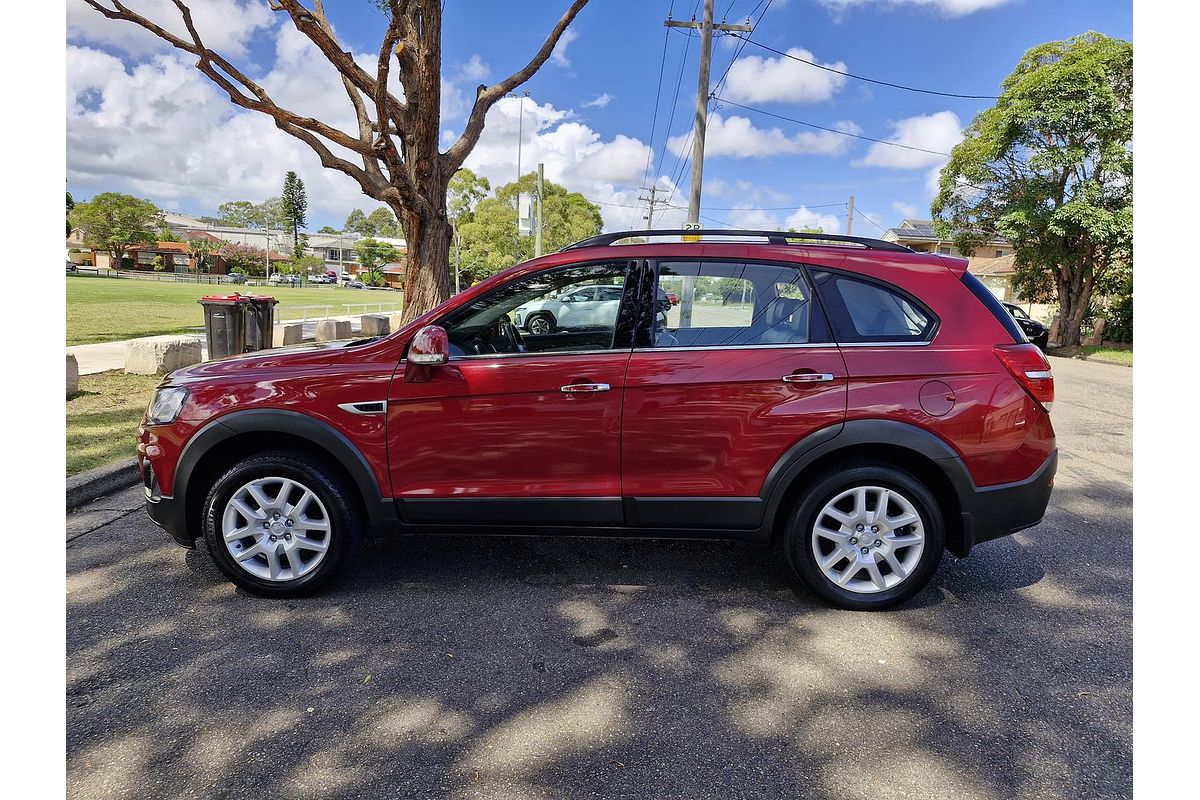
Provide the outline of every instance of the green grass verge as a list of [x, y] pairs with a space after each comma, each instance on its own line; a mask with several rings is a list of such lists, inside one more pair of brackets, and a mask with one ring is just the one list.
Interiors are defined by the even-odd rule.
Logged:
[[128, 278], [116, 279], [87, 276], [68, 276], [66, 283], [66, 342], [68, 346], [184, 332], [203, 326], [203, 310], [197, 301], [205, 295], [226, 294], [237, 291], [247, 294], [263, 294], [276, 297], [279, 301], [276, 311], [276, 320], [302, 316], [297, 307], [307, 305], [330, 305], [334, 315], [346, 314], [345, 303], [396, 303], [399, 311], [402, 293], [355, 290], [338, 287], [259, 287], [163, 282]]
[[1118, 362], [1122, 364], [1129, 365], [1133, 365], [1133, 353], [1132, 349], [1121, 349], [1107, 348], [1100, 346], [1085, 346], [1080, 348], [1079, 357], [1086, 358], [1096, 358], [1105, 360]]
[[135, 455], [137, 429], [154, 390], [161, 381], [161, 376], [128, 375], [119, 370], [80, 377], [80, 393], [66, 401], [66, 463], [68, 476]]

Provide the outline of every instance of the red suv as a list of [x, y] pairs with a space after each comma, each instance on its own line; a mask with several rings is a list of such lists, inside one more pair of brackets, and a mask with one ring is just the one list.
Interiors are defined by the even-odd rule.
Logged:
[[[994, 296], [954, 257], [913, 252], [892, 242], [824, 234], [710, 231], [718, 241], [616, 244], [646, 231], [604, 234], [510, 269], [465, 291], [389, 336], [265, 351], [210, 362], [170, 374], [158, 389], [143, 422], [138, 450], [150, 516], [185, 547], [202, 537], [218, 567], [236, 584], [263, 596], [290, 596], [314, 590], [343, 566], [366, 531], [458, 533], [491, 532], [781, 540], [794, 571], [817, 595], [844, 609], [877, 609], [900, 603], [928, 583], [945, 548], [964, 558], [974, 545], [1039, 523], [1049, 500], [1058, 457], [1049, 416], [1054, 385], [1047, 361]], [[517, 310], [553, 306], [587, 286], [620, 287], [619, 300], [535, 330], [513, 324]]]

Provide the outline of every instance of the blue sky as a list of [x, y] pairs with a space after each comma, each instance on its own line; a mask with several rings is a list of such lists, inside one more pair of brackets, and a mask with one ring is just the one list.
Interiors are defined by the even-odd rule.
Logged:
[[[234, 110], [185, 60], [71, 0], [68, 5], [68, 179], [77, 199], [110, 189], [143, 195], [172, 210], [211, 214], [222, 199], [260, 199], [278, 192], [284, 170], [297, 169], [310, 187], [310, 227], [340, 226], [351, 207], [374, 208], [349, 179], [323, 170], [306, 148], [251, 114]], [[525, 86], [531, 98], [501, 101], [489, 116], [488, 128], [469, 164], [498, 184], [516, 176], [518, 130], [522, 135], [522, 171], [544, 160], [548, 177], [599, 201], [608, 228], [644, 226], [640, 187], [657, 182], [671, 206], [656, 211], [659, 224], [683, 220], [689, 172], [683, 153], [695, 103], [698, 40], [662, 26], [667, 14], [684, 21], [701, 12], [698, 0], [627, 2], [595, 0], [578, 16], [565, 47]], [[997, 94], [1000, 83], [1028, 47], [1091, 30], [1132, 39], [1132, 12], [1129, 2], [1005, 0], [771, 0], [716, 0], [717, 16], [738, 23], [754, 11], [753, 41], [843, 70], [892, 82], [960, 94]], [[856, 234], [880, 232], [863, 214], [886, 228], [906, 216], [928, 217], [932, 178], [944, 159], [813, 130], [719, 102], [712, 111], [702, 213], [706, 227], [815, 224], [844, 232], [847, 196], [857, 198]], [[719, 93], [735, 103], [831, 128], [944, 152], [988, 101], [937, 97], [872, 85], [796, 63], [749, 43], [744, 46]], [[287, 106], [332, 121], [348, 121], [345, 99], [334, 76], [281, 16], [245, 0], [194, 1], [198, 25]], [[565, 0], [508, 3], [450, 1], [445, 11], [443, 128], [448, 142], [459, 133], [476, 84], [497, 81], [526, 62], [565, 7]], [[339, 39], [366, 58], [376, 51], [384, 20], [366, 0], [328, 2]], [[714, 41], [713, 84], [731, 65], [739, 40], [725, 36]], [[162, 0], [129, 4], [169, 23], [173, 8]], [[677, 104], [670, 105], [681, 74]]]

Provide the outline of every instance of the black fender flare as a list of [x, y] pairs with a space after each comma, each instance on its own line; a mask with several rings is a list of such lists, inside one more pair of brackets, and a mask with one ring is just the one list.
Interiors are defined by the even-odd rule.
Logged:
[[280, 409], [249, 409], [230, 413], [207, 423], [188, 440], [179, 457], [173, 479], [173, 503], [181, 510], [187, 508], [187, 490], [194, 469], [214, 447], [232, 438], [249, 433], [280, 433], [302, 437], [331, 454], [350, 477], [363, 500], [365, 510], [372, 525], [394, 522], [396, 518], [394, 505], [390, 498], [385, 498], [372, 469], [360, 450], [343, 434], [327, 422], [299, 412]]
[[[764, 526], [771, 528], [786, 494], [798, 477], [816, 461], [837, 451], [858, 445], [884, 444], [909, 450], [931, 461], [945, 477], [957, 496], [961, 512], [968, 512], [977, 489], [968, 469], [957, 452], [938, 436], [915, 425], [892, 420], [874, 419], [858, 419], [832, 425], [809, 434], [794, 445], [779, 459], [768, 474], [761, 496], [765, 504]], [[955, 555], [964, 556], [972, 544], [969, 515], [964, 514], [963, 525], [956, 519], [947, 519], [947, 546]]]

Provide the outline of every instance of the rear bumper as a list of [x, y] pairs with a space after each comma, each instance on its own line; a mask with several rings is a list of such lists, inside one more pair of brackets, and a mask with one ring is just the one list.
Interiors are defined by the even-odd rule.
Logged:
[[1052, 492], [1059, 454], [1056, 450], [1029, 479], [1015, 483], [979, 488], [963, 498], [962, 525], [962, 553], [954, 553], [960, 557], [965, 556], [974, 545], [1012, 534], [1040, 523], [1044, 516]]

